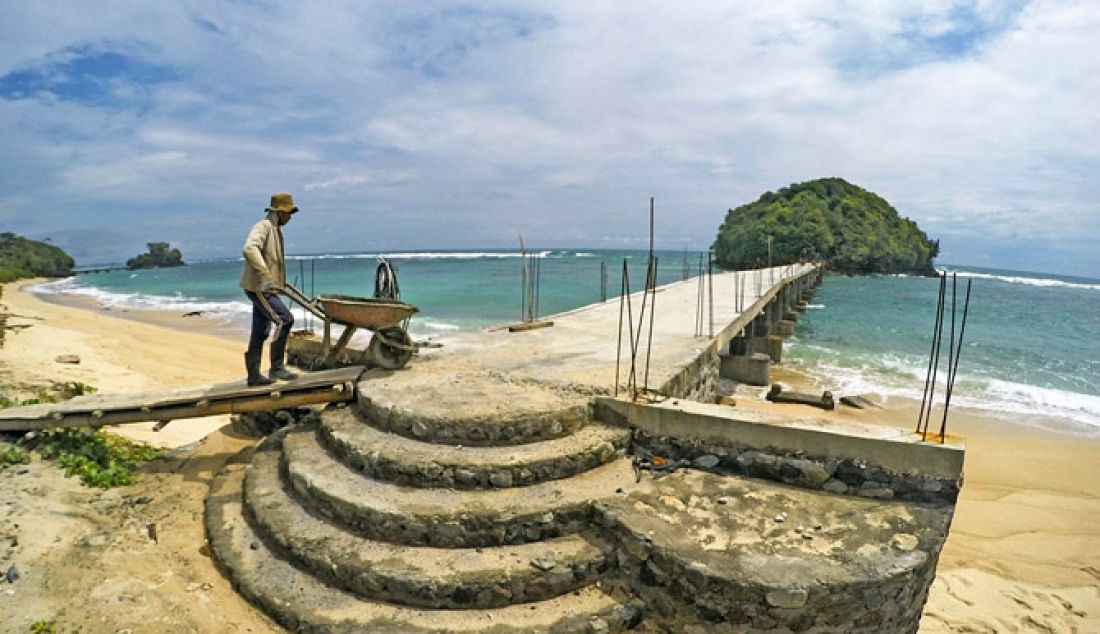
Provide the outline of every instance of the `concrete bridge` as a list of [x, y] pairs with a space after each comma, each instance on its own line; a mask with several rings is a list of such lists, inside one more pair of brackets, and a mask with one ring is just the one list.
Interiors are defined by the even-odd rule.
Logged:
[[[213, 554], [240, 592], [292, 630], [349, 632], [603, 632], [637, 628], [649, 632], [915, 632], [961, 483], [962, 448], [917, 443], [910, 433], [879, 427], [858, 427], [714, 404], [719, 375], [766, 384], [768, 366], [781, 358], [781, 339], [822, 277], [814, 266], [715, 275], [713, 282], [714, 333], [696, 337], [699, 282], [692, 280], [659, 288], [655, 302], [647, 397], [636, 401], [627, 394], [627, 371], [616, 364], [620, 305], [617, 299], [551, 317], [554, 327], [512, 333], [502, 330], [458, 334], [399, 371], [369, 370], [358, 379], [354, 400], [325, 407], [317, 422], [282, 430], [226, 468], [213, 483], [205, 516]], [[316, 364], [321, 343], [300, 337], [291, 343], [291, 358], [306, 368]]]

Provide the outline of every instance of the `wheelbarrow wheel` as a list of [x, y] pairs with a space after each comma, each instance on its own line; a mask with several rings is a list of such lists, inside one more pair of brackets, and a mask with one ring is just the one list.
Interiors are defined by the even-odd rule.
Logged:
[[[414, 351], [412, 339], [404, 329], [397, 327], [392, 327], [376, 332], [369, 343], [367, 350], [367, 359], [373, 366], [394, 370], [403, 368], [411, 358]], [[402, 347], [392, 346], [382, 339], [401, 344]]]

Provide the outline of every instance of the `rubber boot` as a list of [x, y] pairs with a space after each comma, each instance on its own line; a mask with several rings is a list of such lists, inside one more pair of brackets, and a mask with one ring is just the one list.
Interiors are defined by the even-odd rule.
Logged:
[[274, 382], [263, 375], [260, 371], [262, 349], [254, 353], [246, 352], [244, 356], [247, 373], [247, 386], [258, 386], [269, 385]]
[[299, 377], [298, 375], [287, 370], [283, 365], [279, 367], [272, 367], [269, 374], [271, 380], [291, 381]]

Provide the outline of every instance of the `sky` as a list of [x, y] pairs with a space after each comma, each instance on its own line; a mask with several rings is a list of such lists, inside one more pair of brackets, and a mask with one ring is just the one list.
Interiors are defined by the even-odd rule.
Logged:
[[727, 210], [793, 183], [834, 175], [878, 193], [942, 244], [941, 262], [1100, 277], [1100, 2], [970, 0], [751, 2], [292, 2], [240, 0], [211, 2], [4, 2], [0, 16], [0, 229], [54, 242], [85, 265], [126, 260], [150, 241], [170, 241], [191, 260], [235, 255], [274, 191], [291, 191], [302, 210], [286, 231], [288, 252], [511, 248], [524, 241], [538, 247], [641, 248], [648, 242], [648, 198], [655, 197], [657, 247], [703, 249], [711, 244]]

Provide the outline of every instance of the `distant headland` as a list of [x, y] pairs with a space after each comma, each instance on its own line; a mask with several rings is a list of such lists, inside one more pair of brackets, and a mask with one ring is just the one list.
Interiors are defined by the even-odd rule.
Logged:
[[126, 263], [126, 267], [131, 270], [140, 269], [185, 266], [180, 250], [175, 248], [170, 248], [170, 244], [166, 242], [151, 242], [147, 244], [148, 252], [129, 259]]
[[774, 192], [767, 192], [754, 202], [729, 210], [714, 243], [718, 264], [724, 268], [743, 269], [766, 264], [770, 255], [772, 263], [781, 264], [812, 258], [824, 258], [830, 270], [851, 274], [900, 273], [919, 275], [936, 275], [932, 262], [939, 252], [939, 240], [930, 240], [914, 221], [903, 217], [882, 197], [839, 178], [823, 178], [791, 185]]

